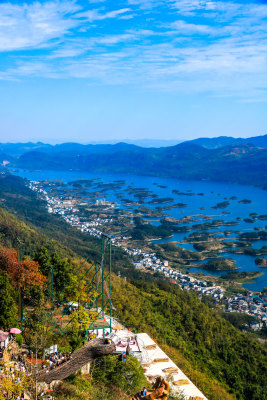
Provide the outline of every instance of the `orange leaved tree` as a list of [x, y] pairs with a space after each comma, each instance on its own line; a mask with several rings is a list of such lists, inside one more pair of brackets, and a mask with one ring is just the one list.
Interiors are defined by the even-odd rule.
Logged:
[[17, 251], [12, 248], [10, 249], [2, 247], [4, 248], [0, 248], [0, 271], [6, 271], [12, 282], [15, 288], [22, 288], [24, 289], [28, 286], [39, 286], [43, 285], [46, 279], [39, 271], [39, 265], [37, 262], [30, 259], [19, 261], [17, 255]]

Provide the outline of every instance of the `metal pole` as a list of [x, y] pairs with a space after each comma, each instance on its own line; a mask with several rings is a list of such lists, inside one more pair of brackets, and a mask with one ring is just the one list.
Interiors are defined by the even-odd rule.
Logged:
[[[102, 269], [101, 273], [102, 277], [101, 276], [102, 282], [102, 289], [101, 287], [102, 291], [102, 319], [104, 319], [104, 255], [105, 257], [104, 250], [104, 244], [106, 239], [103, 236], [102, 241], [102, 262], [101, 269]], [[103, 334], [104, 336], [104, 333]]]
[[21, 309], [20, 313], [21, 315], [21, 327], [23, 324], [23, 289], [21, 286], [20, 290], [21, 302], [20, 301]]
[[111, 238], [110, 240], [110, 244], [109, 261], [109, 289], [110, 311], [110, 334], [112, 331], [112, 324], [111, 320], [112, 314], [112, 309], [111, 292], [111, 267], [112, 253], [112, 249]]
[[33, 353], [31, 350], [30, 354], [31, 352], [31, 376], [32, 374], [32, 361], [33, 357]]
[[[104, 236], [102, 238], [102, 253], [101, 270], [101, 277], [102, 283], [101, 287], [102, 307], [102, 319], [104, 319], [104, 269], [105, 245], [105, 240], [106, 240]], [[102, 329], [103, 335], [103, 339], [105, 336], [105, 329]]]
[[36, 355], [35, 360], [35, 400], [37, 400], [37, 336], [35, 336], [36, 338], [36, 346], [35, 357]]
[[[21, 325], [22, 328], [23, 320], [23, 291], [22, 286], [19, 290], [19, 314]], [[21, 242], [19, 238], [17, 238], [18, 246], [19, 247], [18, 252], [18, 261], [20, 262], [22, 261], [22, 257]]]
[[51, 291], [53, 296], [53, 289], [54, 277], [54, 273], [53, 266], [51, 266]]
[[[100, 272], [100, 267], [99, 269], [96, 263], [96, 282], [95, 284], [96, 288], [96, 292], [98, 292], [98, 276], [97, 276]], [[98, 293], [96, 296], [96, 301], [94, 302], [95, 304], [97, 314], [98, 312]]]

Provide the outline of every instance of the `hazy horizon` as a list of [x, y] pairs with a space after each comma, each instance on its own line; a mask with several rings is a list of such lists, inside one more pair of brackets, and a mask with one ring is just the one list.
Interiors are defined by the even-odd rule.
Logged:
[[[5, 144], [30, 143], [36, 144], [40, 143], [54, 146], [55, 145], [59, 145], [63, 144], [72, 143], [84, 145], [97, 145], [125, 143], [130, 144], [134, 144], [138, 146], [145, 147], [153, 147], [153, 143], [157, 147], [165, 147], [185, 142], [186, 140], [173, 140], [155, 139], [151, 138], [151, 139], [146, 138], [134, 139], [129, 139], [123, 138], [125, 139], [115, 139], [99, 141], [91, 141], [87, 142], [75, 141], [60, 141], [52, 140], [45, 142], [37, 139], [34, 141], [25, 140], [23, 141], [1, 140], [0, 144], [1, 143]], [[232, 137], [236, 139], [246, 139], [261, 136], [265, 136], [266, 134], [261, 135], [255, 135], [246, 137], [232, 136], [215, 136], [211, 138], [207, 137], [200, 137], [193, 139], [188, 139], [188, 141], [198, 139], [212, 139], [221, 137], [230, 138]]]

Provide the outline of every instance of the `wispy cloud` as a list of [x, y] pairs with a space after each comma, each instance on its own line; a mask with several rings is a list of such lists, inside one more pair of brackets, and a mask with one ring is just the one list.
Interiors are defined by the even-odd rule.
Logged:
[[212, 27], [208, 25], [198, 24], [188, 23], [183, 20], [178, 20], [172, 23], [171, 23], [170, 27], [177, 33], [182, 33], [183, 35], [206, 34], [218, 34], [218, 32], [215, 27]]
[[4, 3], [0, 4], [0, 51], [9, 51], [47, 46], [51, 40], [60, 38], [69, 32], [72, 28], [76, 27], [79, 23], [72, 15], [80, 9], [77, 4], [71, 1], [59, 2], [50, 1], [42, 4], [38, 2], [30, 4], [15, 5], [8, 3]]
[[132, 10], [129, 8], [124, 8], [120, 9], [107, 12], [100, 12], [100, 10], [90, 10], [82, 12], [77, 14], [76, 17], [81, 18], [86, 18], [87, 20], [91, 22], [99, 20], [112, 19], [121, 16], [126, 13], [127, 13]]
[[[0, 74], [1, 79], [35, 76], [42, 76], [50, 78], [75, 78], [86, 79], [92, 83], [131, 85], [175, 91], [204, 91], [219, 95], [234, 96], [255, 101], [266, 97], [267, 75], [267, 40], [266, 36], [267, 24], [267, 4], [254, 2], [203, 0], [129, 0], [121, 1], [118, 8], [113, 8], [110, 1], [90, 0], [86, 7], [77, 1], [34, 2], [30, 4], [14, 5], [5, 2], [0, 5], [0, 51], [11, 53], [5, 59], [3, 65], [7, 65]], [[23, 54], [13, 60], [12, 51], [23, 50]]]
[[0, 52], [39, 48], [46, 46], [51, 46], [52, 40], [62, 39], [67, 35], [71, 33], [73, 29], [85, 25], [87, 21], [91, 22], [101, 20], [118, 18], [131, 10], [128, 8], [124, 8], [107, 12], [101, 12], [101, 10], [92, 10], [82, 11], [80, 6], [75, 1], [50, 1], [43, 4], [36, 2], [30, 4], [14, 5], [7, 3], [0, 4]]
[[128, 4], [133, 5], [139, 6], [142, 9], [150, 9], [154, 7], [157, 7], [163, 4], [164, 4], [164, 0], [128, 0]]
[[228, 1], [206, 0], [175, 0], [171, 1], [172, 7], [176, 8], [178, 12], [182, 14], [187, 16], [196, 15], [198, 12], [203, 13], [211, 13], [211, 15], [215, 15], [213, 13], [223, 12], [224, 13], [230, 14], [234, 12], [239, 9], [239, 4], [233, 1]]

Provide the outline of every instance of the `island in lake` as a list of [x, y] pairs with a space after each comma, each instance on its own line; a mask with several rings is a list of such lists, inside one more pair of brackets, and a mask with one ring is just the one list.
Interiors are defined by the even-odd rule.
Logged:
[[219, 258], [221, 259], [217, 259], [211, 260], [204, 264], [201, 264], [201, 268], [206, 270], [209, 271], [233, 271], [241, 268], [239, 267], [237, 267], [235, 261], [231, 259], [227, 258]]
[[266, 259], [263, 257], [257, 257], [255, 260], [255, 264], [260, 267], [266, 267], [267, 269], [267, 259]]

